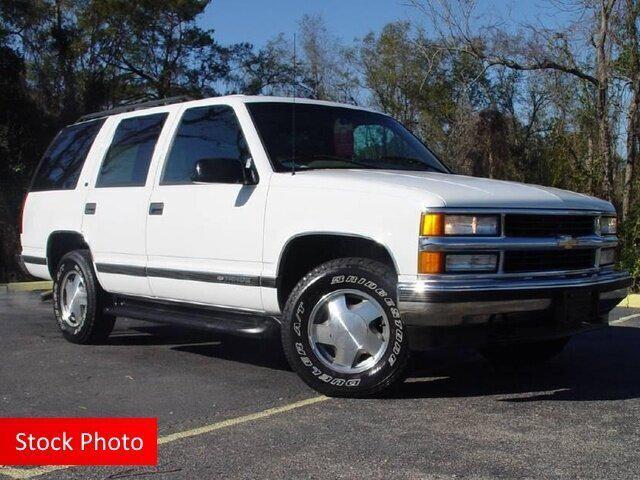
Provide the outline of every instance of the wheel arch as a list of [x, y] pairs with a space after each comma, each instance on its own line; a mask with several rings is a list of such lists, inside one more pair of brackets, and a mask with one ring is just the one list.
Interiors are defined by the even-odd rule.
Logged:
[[[387, 265], [397, 274], [399, 270], [395, 259], [390, 249], [383, 243], [373, 238], [364, 235], [339, 232], [306, 232], [290, 237], [284, 245], [279, 256], [276, 273], [276, 287], [278, 291], [278, 302], [282, 310], [290, 293], [301, 278], [309, 271], [325, 262], [339, 258], [350, 257], [361, 257], [376, 260]], [[305, 252], [313, 251], [312, 255], [305, 256]]]
[[48, 270], [52, 278], [55, 278], [55, 272], [58, 264], [64, 255], [74, 250], [83, 249], [90, 249], [84, 237], [80, 232], [69, 230], [59, 230], [51, 233], [47, 239], [46, 254]]

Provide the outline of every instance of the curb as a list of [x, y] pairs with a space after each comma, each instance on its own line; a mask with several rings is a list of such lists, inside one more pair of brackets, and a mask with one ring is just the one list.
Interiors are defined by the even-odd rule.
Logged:
[[5, 284], [0, 284], [0, 292], [5, 293], [37, 291], [46, 290], [51, 290], [53, 287], [53, 281], [35, 281], [33, 282], [20, 282]]
[[636, 308], [640, 309], [640, 294], [630, 294], [618, 305], [619, 307], [632, 308]]

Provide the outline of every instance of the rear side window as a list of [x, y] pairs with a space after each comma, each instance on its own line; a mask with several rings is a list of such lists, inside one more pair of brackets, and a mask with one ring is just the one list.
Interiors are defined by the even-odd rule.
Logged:
[[104, 123], [104, 119], [98, 120], [70, 126], [61, 130], [47, 150], [35, 174], [30, 191], [71, 190], [75, 189], [82, 169], [88, 153], [94, 141], [97, 134]]
[[102, 164], [95, 187], [110, 187], [141, 186], [145, 185], [150, 163], [157, 140], [167, 117], [167, 113], [161, 113], [152, 115], [134, 117], [122, 120], [117, 127], [111, 144]]
[[161, 182], [162, 185], [179, 184], [189, 184], [193, 175], [197, 161], [206, 158], [224, 158], [237, 159], [241, 161], [246, 160], [249, 156], [248, 148], [240, 126], [233, 109], [228, 106], [219, 105], [203, 107], [192, 108], [185, 111], [183, 115], [170, 151], [167, 158]]

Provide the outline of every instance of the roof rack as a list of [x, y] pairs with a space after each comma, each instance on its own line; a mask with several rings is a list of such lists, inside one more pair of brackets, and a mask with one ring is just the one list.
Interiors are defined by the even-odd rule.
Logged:
[[164, 98], [156, 100], [137, 102], [121, 106], [108, 110], [87, 114], [80, 117], [76, 122], [76, 123], [108, 116], [128, 112], [160, 106], [168, 105], [187, 101], [195, 99], [193, 97], [186, 95], [182, 95], [180, 96], [176, 96]]

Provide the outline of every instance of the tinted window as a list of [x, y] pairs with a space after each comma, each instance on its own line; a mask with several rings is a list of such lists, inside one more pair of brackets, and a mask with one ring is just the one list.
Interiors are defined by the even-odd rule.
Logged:
[[177, 131], [172, 147], [168, 156], [162, 178], [161, 184], [181, 184], [190, 183], [197, 161], [206, 158], [227, 158], [245, 160], [249, 155], [247, 146], [239, 124], [232, 108], [227, 106], [209, 106], [207, 107], [192, 108], [185, 111]]
[[354, 159], [359, 160], [365, 160], [369, 158], [400, 157], [411, 157], [412, 153], [411, 147], [399, 137], [391, 130], [380, 125], [373, 124], [369, 125], [360, 125], [353, 129], [353, 145], [352, 154]]
[[97, 182], [95, 187], [144, 186], [146, 182], [147, 174], [155, 146], [167, 116], [166, 113], [157, 114], [130, 118], [122, 120], [117, 127], [114, 137], [101, 167]]
[[[258, 102], [247, 105], [275, 170], [280, 171], [315, 169], [378, 169], [446, 172], [448, 171], [426, 147], [402, 125], [389, 116], [357, 109], [299, 103]], [[295, 112], [295, 132], [292, 130]]]
[[45, 153], [36, 173], [32, 184], [31, 191], [59, 190], [71, 190], [75, 188], [87, 155], [96, 136], [104, 122], [104, 119], [66, 127], [56, 137]]

